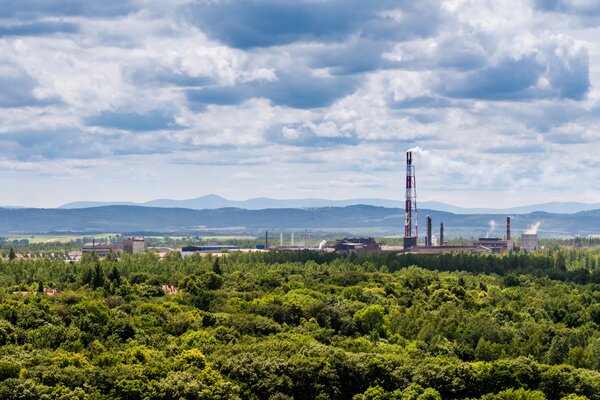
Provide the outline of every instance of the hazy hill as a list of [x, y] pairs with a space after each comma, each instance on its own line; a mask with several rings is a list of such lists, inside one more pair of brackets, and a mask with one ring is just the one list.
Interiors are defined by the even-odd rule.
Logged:
[[[142, 203], [126, 202], [104, 202], [84, 201], [68, 203], [59, 208], [71, 209], [118, 205], [130, 205], [167, 208], [186, 208], [198, 210], [224, 208], [231, 207], [252, 210], [283, 208], [344, 207], [354, 205], [367, 205], [391, 208], [403, 208], [403, 201], [373, 198], [361, 198], [342, 200], [332, 200], [315, 198], [301, 199], [275, 199], [263, 197], [240, 201], [230, 200], [215, 194], [212, 194], [196, 198], [183, 200], [159, 199]], [[524, 214], [538, 211], [554, 213], [575, 213], [588, 210], [600, 209], [600, 203], [594, 204], [575, 202], [554, 202], [500, 209], [496, 208], [467, 208], [434, 201], [425, 201], [418, 204], [420, 208], [460, 214]]]
[[115, 205], [134, 205], [150, 207], [173, 208], [186, 208], [198, 210], [225, 208], [241, 208], [251, 210], [269, 209], [278, 208], [305, 208], [328, 207], [342, 207], [361, 204], [368, 205], [386, 207], [399, 207], [403, 204], [395, 200], [378, 199], [372, 198], [340, 200], [312, 199], [275, 199], [263, 197], [239, 201], [227, 199], [217, 195], [212, 194], [192, 199], [181, 200], [161, 199], [154, 200], [142, 203], [124, 202], [93, 202], [87, 201], [67, 203], [59, 208], [71, 209]]
[[[0, 209], [0, 233], [80, 232], [185, 231], [197, 230], [201, 227], [214, 228], [228, 228], [238, 231], [256, 231], [264, 229], [278, 230], [289, 229], [333, 229], [342, 230], [357, 229], [361, 232], [383, 232], [400, 235], [403, 228], [403, 213], [402, 209], [357, 205], [355, 206], [306, 209], [276, 209], [250, 210], [235, 208], [225, 208], [209, 210], [196, 210], [181, 208], [167, 208], [132, 206], [111, 206], [75, 209]], [[548, 236], [581, 235], [600, 233], [600, 210], [571, 214], [555, 214], [539, 212], [524, 214], [511, 214], [513, 231], [517, 234], [536, 222], [541, 222], [541, 233]], [[420, 209], [421, 234], [424, 232], [424, 218], [428, 214], [433, 217], [434, 231], [438, 231], [439, 223], [444, 222], [447, 233], [455, 232], [465, 235], [479, 235], [504, 236], [504, 215], [482, 214], [456, 214], [432, 210]], [[490, 229], [490, 221], [495, 221], [495, 230]]]

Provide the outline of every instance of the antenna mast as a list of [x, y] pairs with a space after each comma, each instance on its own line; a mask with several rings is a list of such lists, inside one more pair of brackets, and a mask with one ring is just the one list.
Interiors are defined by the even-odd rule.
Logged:
[[417, 246], [418, 232], [417, 201], [416, 197], [416, 185], [415, 168], [412, 162], [412, 152], [408, 151], [406, 154], [406, 189], [405, 212], [404, 248], [408, 248]]

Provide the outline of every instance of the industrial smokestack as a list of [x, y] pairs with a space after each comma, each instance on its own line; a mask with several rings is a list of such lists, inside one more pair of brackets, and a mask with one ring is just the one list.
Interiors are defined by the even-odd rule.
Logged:
[[292, 232], [291, 235], [291, 246], [294, 246], [294, 232]]
[[415, 169], [412, 163], [412, 152], [409, 150], [406, 154], [406, 179], [405, 218], [404, 241], [404, 248], [408, 248], [417, 246], [418, 232], [417, 203], [416, 205], [416, 184]]
[[444, 244], [444, 224], [442, 223], [440, 223], [440, 246], [443, 246]]
[[426, 216], [426, 222], [427, 228], [426, 241], [425, 245], [428, 246], [432, 246], [432, 220], [430, 216]]
[[265, 249], [268, 249], [269, 248], [268, 235], [268, 230], [266, 230], [265, 233]]
[[510, 217], [507, 217], [506, 220], [506, 240], [509, 241], [511, 240], [511, 221]]

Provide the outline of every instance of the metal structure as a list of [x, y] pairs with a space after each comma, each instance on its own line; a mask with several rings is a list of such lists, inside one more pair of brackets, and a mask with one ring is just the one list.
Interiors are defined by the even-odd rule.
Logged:
[[432, 246], [432, 220], [430, 216], [426, 216], [426, 241], [425, 245], [428, 246]]
[[529, 252], [536, 251], [538, 248], [539, 243], [538, 242], [538, 237], [537, 233], [523, 233], [521, 236], [521, 248], [524, 249]]
[[408, 151], [406, 154], [406, 189], [405, 212], [404, 249], [417, 246], [418, 234], [417, 201], [416, 198], [416, 185], [415, 168], [412, 162], [412, 152]]

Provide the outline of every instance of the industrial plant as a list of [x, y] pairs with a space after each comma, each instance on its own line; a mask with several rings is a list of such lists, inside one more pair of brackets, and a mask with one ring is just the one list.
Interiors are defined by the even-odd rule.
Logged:
[[[405, 217], [404, 236], [404, 247], [401, 252], [413, 254], [439, 254], [455, 252], [482, 253], [503, 253], [512, 250], [516, 250], [516, 245], [511, 239], [511, 217], [506, 217], [506, 233], [504, 238], [494, 237], [479, 238], [470, 245], [456, 246], [449, 246], [444, 240], [444, 223], [440, 223], [439, 241], [432, 235], [432, 218], [428, 215], [426, 219], [426, 233], [424, 245], [420, 246], [418, 240], [418, 215], [415, 166], [413, 160], [412, 151], [407, 151], [406, 157]], [[536, 224], [533, 228], [521, 235], [522, 249], [528, 251], [534, 251], [538, 249], [537, 229], [540, 224]]]
[[[419, 241], [419, 224], [417, 200], [416, 170], [412, 151], [408, 150], [406, 154], [404, 217], [404, 236], [402, 240], [402, 246], [384, 246], [376, 242], [374, 238], [346, 238], [337, 240], [331, 243], [323, 240], [317, 245], [310, 245], [308, 231], [304, 230], [301, 243], [296, 243], [294, 232], [290, 233], [290, 244], [284, 243], [284, 232], [279, 232], [279, 243], [274, 245], [269, 242], [269, 231], [265, 230], [264, 244], [260, 244], [253, 248], [242, 248], [234, 245], [212, 244], [183, 246], [180, 251], [184, 257], [196, 253], [204, 254], [211, 253], [226, 253], [230, 251], [291, 251], [306, 250], [332, 252], [336, 252], [344, 254], [361, 254], [365, 255], [382, 252], [393, 252], [403, 254], [440, 254], [461, 252], [468, 253], [476, 253], [499, 254], [514, 250], [535, 251], [539, 249], [538, 234], [539, 223], [532, 225], [521, 236], [521, 242], [519, 248], [512, 239], [511, 230], [511, 217], [506, 216], [505, 237], [489, 236], [495, 232], [495, 221], [490, 221], [491, 230], [486, 237], [481, 237], [466, 245], [449, 245], [445, 239], [444, 222], [439, 221], [439, 234], [437, 238], [433, 233], [433, 219], [428, 214], [425, 218], [425, 235], [423, 243]], [[94, 252], [101, 257], [105, 257], [112, 252], [121, 251], [131, 254], [146, 252], [144, 237], [128, 237], [121, 242], [101, 243], [88, 243], [83, 245], [82, 254]]]

